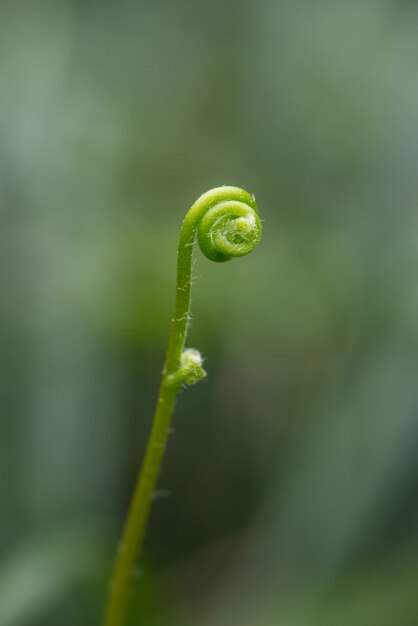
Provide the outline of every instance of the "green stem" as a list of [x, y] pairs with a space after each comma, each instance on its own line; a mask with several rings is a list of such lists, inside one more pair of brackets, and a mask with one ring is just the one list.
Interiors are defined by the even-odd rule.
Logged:
[[190, 311], [190, 303], [192, 276], [192, 262], [196, 231], [202, 252], [211, 260], [222, 261], [247, 254], [258, 244], [261, 234], [261, 227], [255, 201], [245, 190], [226, 186], [211, 190], [197, 200], [186, 215], [181, 230], [178, 248], [176, 297], [170, 335], [157, 404], [143, 464], [137, 481], [119, 546], [103, 622], [103, 626], [123, 626], [127, 610], [131, 577], [140, 552], [150, 512], [154, 492], [162, 464], [172, 417], [178, 391], [184, 383], [193, 384], [205, 375], [200, 354], [192, 349], [184, 350]]

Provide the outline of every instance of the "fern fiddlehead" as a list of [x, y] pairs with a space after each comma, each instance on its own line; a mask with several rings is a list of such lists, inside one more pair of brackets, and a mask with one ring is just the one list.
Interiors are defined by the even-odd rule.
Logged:
[[255, 200], [247, 191], [236, 187], [224, 186], [209, 191], [198, 198], [184, 218], [180, 234], [177, 257], [177, 277], [176, 296], [170, 336], [153, 423], [143, 463], [134, 492], [119, 547], [108, 599], [103, 626], [122, 626], [126, 612], [129, 593], [129, 584], [144, 536], [154, 493], [163, 458], [176, 397], [181, 386], [194, 384], [206, 375], [200, 353], [192, 348], [184, 349], [190, 312], [193, 251], [196, 239], [203, 254], [212, 261], [221, 262], [250, 253], [259, 244], [262, 229]]

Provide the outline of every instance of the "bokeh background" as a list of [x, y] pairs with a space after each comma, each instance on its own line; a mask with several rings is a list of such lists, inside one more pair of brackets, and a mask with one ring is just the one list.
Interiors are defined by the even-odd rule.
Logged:
[[228, 2], [33, 0], [1, 3], [0, 16], [0, 339], [0, 626], [99, 626], [117, 542], [149, 431], [173, 306], [177, 238], [182, 217], [199, 194], [221, 184], [239, 185], [256, 194], [265, 232], [258, 250], [246, 258], [218, 266], [197, 254], [190, 344], [205, 354], [208, 380], [181, 395], [141, 563], [135, 573], [131, 626], [415, 626], [418, 622], [417, 452], [418, 412], [418, 4], [408, 0], [245, 0]]

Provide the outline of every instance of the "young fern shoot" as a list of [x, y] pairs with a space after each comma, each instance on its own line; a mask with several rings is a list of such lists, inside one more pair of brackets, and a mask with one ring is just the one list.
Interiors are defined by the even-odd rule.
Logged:
[[119, 546], [106, 608], [103, 626], [123, 626], [128, 604], [130, 580], [142, 545], [154, 493], [163, 458], [177, 394], [181, 386], [195, 384], [206, 375], [202, 365], [203, 361], [199, 352], [192, 348], [184, 349], [190, 312], [193, 250], [196, 237], [203, 254], [212, 261], [223, 262], [249, 253], [259, 244], [262, 229], [255, 200], [247, 191], [236, 187], [224, 186], [211, 190], [199, 197], [189, 210], [183, 222], [180, 234], [177, 257], [177, 279], [175, 303], [170, 336], [160, 386], [158, 399], [144, 460], [133, 495]]

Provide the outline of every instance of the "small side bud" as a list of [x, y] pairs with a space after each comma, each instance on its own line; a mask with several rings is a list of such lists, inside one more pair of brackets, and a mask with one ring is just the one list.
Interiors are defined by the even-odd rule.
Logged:
[[206, 372], [203, 368], [203, 359], [200, 352], [197, 349], [189, 348], [182, 352], [179, 368], [176, 373], [167, 378], [170, 385], [179, 386], [184, 383], [190, 385], [196, 384], [198, 382], [206, 376]]
[[181, 358], [179, 372], [178, 372], [184, 383], [191, 385], [195, 384], [205, 377], [206, 373], [203, 367], [203, 359], [201, 354], [197, 349], [190, 348], [183, 351]]

